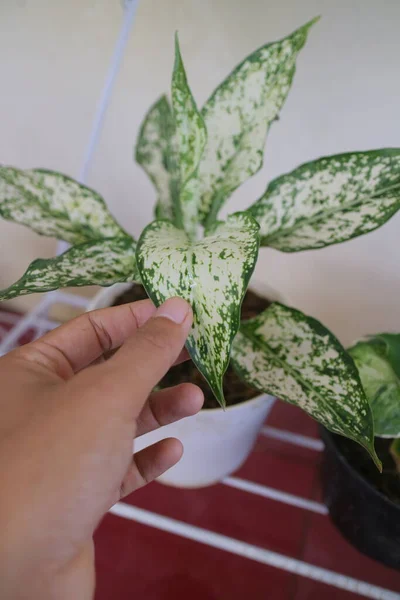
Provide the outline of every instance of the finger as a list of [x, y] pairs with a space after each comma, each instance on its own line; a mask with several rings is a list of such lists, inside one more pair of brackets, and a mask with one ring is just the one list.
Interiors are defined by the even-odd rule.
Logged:
[[[92, 365], [102, 364], [104, 362], [113, 356], [121, 348], [119, 347], [107, 352], [101, 356], [92, 363]], [[180, 353], [173, 366], [178, 365], [185, 361], [189, 360], [190, 356], [186, 348], [184, 347]]]
[[141, 412], [147, 398], [157, 384], [175, 362], [182, 350], [192, 323], [192, 312], [189, 304], [181, 298], [171, 298], [159, 307], [153, 317], [137, 330], [134, 334], [110, 360], [103, 364], [92, 368], [89, 373], [85, 373], [86, 385], [94, 385], [101, 386], [113, 400], [113, 406], [119, 405], [120, 411], [124, 407], [129, 418], [137, 418]]
[[152, 393], [145, 404], [137, 420], [137, 437], [166, 425], [195, 414], [201, 409], [204, 401], [204, 395], [200, 388], [195, 385], [189, 383], [185, 383], [174, 387], [165, 389]]
[[91, 364], [105, 354], [120, 346], [155, 313], [156, 309], [150, 300], [145, 300], [86, 313], [50, 332], [38, 340], [15, 351], [29, 360], [39, 363], [64, 379], [68, 379], [75, 373]]
[[135, 454], [132, 459], [132, 462], [124, 478], [120, 488], [120, 500], [141, 487], [151, 482], [177, 463], [183, 455], [183, 446], [179, 440], [172, 438], [168, 438], [157, 443]]
[[190, 356], [186, 348], [184, 347], [181, 351], [177, 359], [175, 360], [174, 365], [174, 366], [186, 361], [190, 359]]

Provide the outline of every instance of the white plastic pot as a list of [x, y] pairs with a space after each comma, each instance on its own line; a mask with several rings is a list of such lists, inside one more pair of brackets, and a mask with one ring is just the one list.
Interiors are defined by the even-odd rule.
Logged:
[[[226, 409], [203, 409], [196, 415], [166, 426], [143, 436], [135, 440], [134, 448], [136, 452], [162, 439], [169, 437], [179, 438], [184, 447], [184, 455], [180, 462], [160, 477], [159, 481], [165, 484], [185, 488], [195, 488], [208, 486], [218, 482], [238, 469], [246, 459], [251, 451], [261, 428], [273, 404], [275, 399], [269, 395], [263, 394], [245, 402], [231, 406]], [[88, 310], [109, 307], [118, 296], [131, 286], [131, 284], [117, 284], [99, 292], [89, 305]], [[261, 291], [258, 285], [256, 291], [263, 293], [269, 300], [281, 300], [277, 293], [263, 285]]]

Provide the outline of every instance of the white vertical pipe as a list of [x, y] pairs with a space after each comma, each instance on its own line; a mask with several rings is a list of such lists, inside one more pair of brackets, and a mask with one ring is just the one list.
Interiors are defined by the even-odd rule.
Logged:
[[[124, 53], [133, 25], [139, 1], [140, 0], [125, 0], [124, 7], [124, 15], [122, 25], [120, 31], [110, 64], [104, 85], [96, 110], [88, 143], [85, 152], [78, 179], [83, 184], [87, 183], [87, 178], [95, 150], [98, 144], [106, 113], [111, 97], [115, 82], [122, 60]], [[69, 246], [66, 242], [60, 241], [57, 246], [57, 255], [65, 251]]]

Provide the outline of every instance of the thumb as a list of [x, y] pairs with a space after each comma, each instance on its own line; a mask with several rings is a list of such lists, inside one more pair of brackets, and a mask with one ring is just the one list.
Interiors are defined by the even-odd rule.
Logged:
[[153, 317], [149, 320], [130, 337], [113, 357], [97, 369], [102, 370], [104, 375], [112, 378], [117, 387], [115, 391], [117, 395], [135, 402], [139, 412], [149, 394], [177, 359], [184, 345], [192, 324], [193, 318], [191, 307], [186, 301], [177, 297], [169, 299], [159, 307]]

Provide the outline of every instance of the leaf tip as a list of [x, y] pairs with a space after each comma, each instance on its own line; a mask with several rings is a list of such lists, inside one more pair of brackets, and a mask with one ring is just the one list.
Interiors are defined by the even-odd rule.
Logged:
[[383, 467], [382, 463], [377, 454], [374, 447], [374, 443], [373, 442], [370, 444], [365, 444], [364, 446], [370, 455], [375, 465], [380, 473], [384, 472], [383, 471]]
[[152, 108], [154, 109], [157, 107], [167, 107], [169, 110], [169, 103], [168, 98], [166, 93], [163, 93], [156, 101], [153, 105]]
[[226, 402], [224, 395], [223, 389], [222, 384], [214, 385], [212, 386], [212, 390], [215, 397], [218, 403], [224, 411], [225, 411], [227, 407]]
[[322, 19], [322, 15], [317, 15], [309, 21], [308, 25], [311, 27]]
[[322, 17], [321, 15], [317, 15], [308, 21], [301, 29], [305, 30], [308, 34], [308, 32], [314, 25], [320, 21]]
[[[180, 45], [178, 31], [175, 31], [175, 40], [174, 44], [175, 52], [175, 57], [173, 69], [172, 80], [172, 88], [174, 88], [174, 81], [176, 85], [179, 81], [181, 85], [186, 83], [186, 73], [184, 65], [180, 48]], [[172, 91], [172, 97], [174, 97], [174, 93]]]
[[313, 18], [307, 22], [295, 31], [294, 34], [300, 34], [301, 36], [302, 42], [301, 47], [304, 45], [308, 36], [309, 30], [321, 19], [321, 15], [318, 15]]
[[19, 295], [17, 290], [15, 289], [15, 285], [1, 290], [0, 291], [0, 303], [11, 299], [18, 296]]
[[177, 30], [176, 29], [174, 36], [174, 40], [175, 56], [175, 60], [176, 62], [181, 61], [181, 54], [180, 49], [179, 34]]
[[376, 455], [373, 457], [375, 465], [377, 466], [378, 470], [380, 473], [381, 475], [383, 472], [383, 467], [382, 463]]

